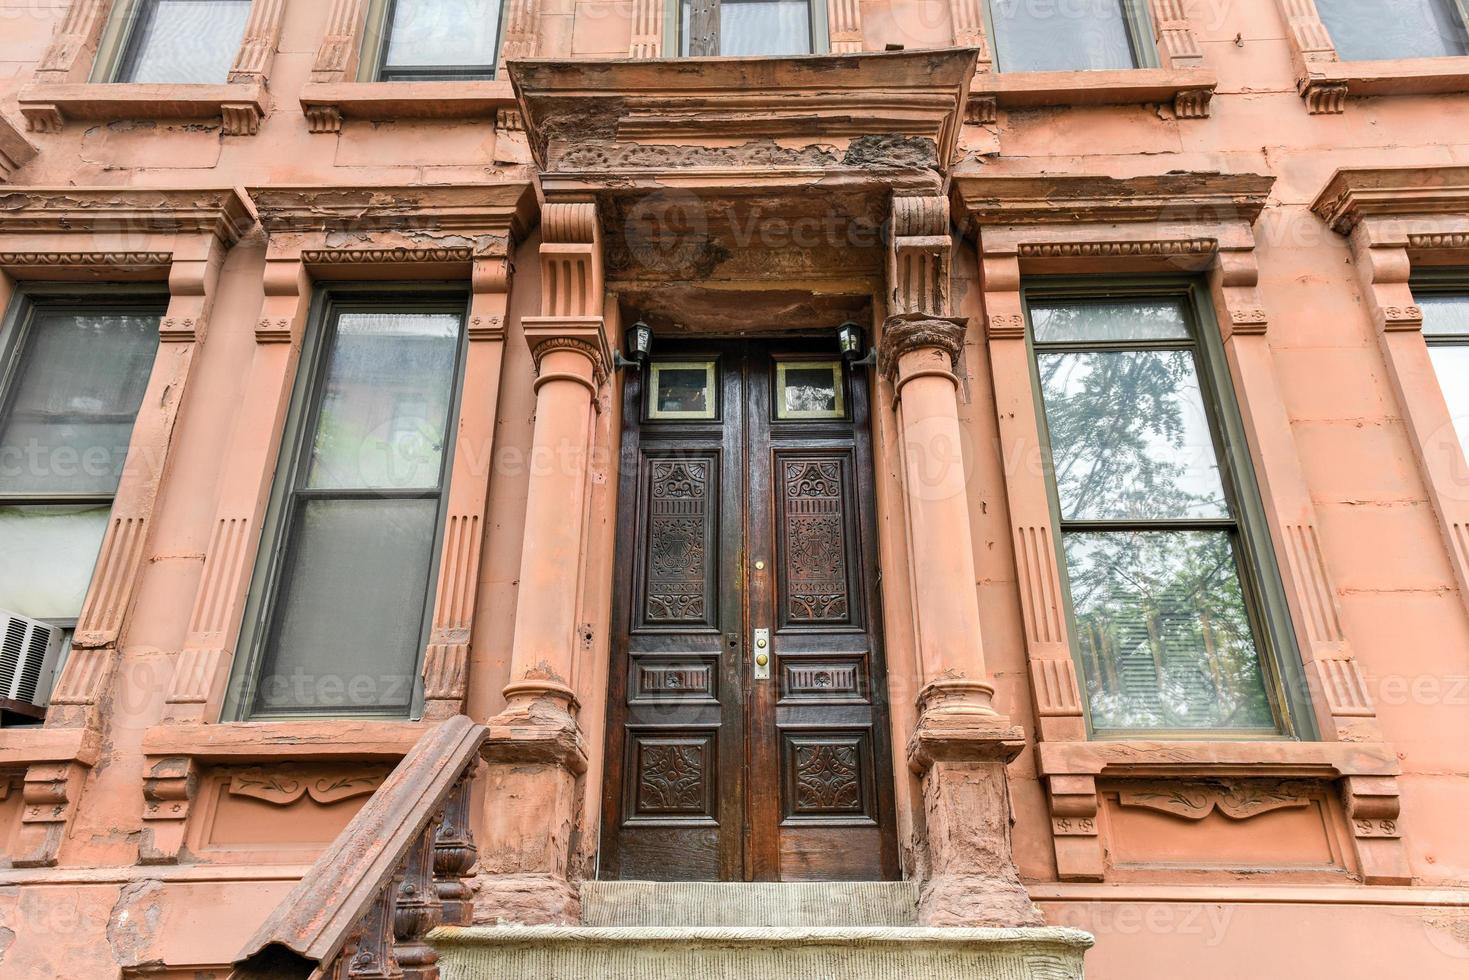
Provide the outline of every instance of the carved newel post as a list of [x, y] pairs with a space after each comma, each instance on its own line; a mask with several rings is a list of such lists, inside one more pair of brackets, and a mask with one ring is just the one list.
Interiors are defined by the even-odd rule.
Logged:
[[548, 203], [542, 211], [542, 316], [522, 318], [523, 331], [536, 363], [535, 420], [510, 675], [504, 711], [489, 721], [486, 845], [480, 852], [487, 877], [478, 898], [479, 916], [530, 923], [575, 921], [578, 913], [577, 891], [567, 877], [581, 778], [587, 767], [587, 752], [577, 721], [578, 702], [572, 686], [576, 636], [579, 573], [585, 560], [584, 519], [589, 483], [589, 459], [598, 392], [611, 363], [602, 314], [601, 244], [594, 203]]
[[1011, 853], [1007, 765], [1023, 748], [1023, 733], [995, 710], [984, 657], [959, 413], [960, 383], [956, 373], [967, 321], [949, 316], [950, 240], [947, 199], [938, 196], [894, 198], [889, 277], [891, 308], [879, 345], [879, 370], [892, 385], [907, 500], [908, 538], [918, 643], [919, 717], [908, 747], [909, 767], [921, 778], [926, 871], [919, 904], [922, 925], [1025, 926], [1044, 922], [1020, 882]]

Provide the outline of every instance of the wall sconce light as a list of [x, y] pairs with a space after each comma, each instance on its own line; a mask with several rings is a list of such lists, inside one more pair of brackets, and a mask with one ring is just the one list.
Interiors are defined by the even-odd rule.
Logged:
[[844, 323], [838, 328], [837, 339], [842, 358], [852, 367], [862, 367], [875, 365], [877, 361], [876, 349], [866, 349], [864, 332], [859, 324], [849, 321]]
[[640, 369], [650, 359], [653, 343], [652, 331], [648, 324], [639, 320], [628, 331], [625, 338], [631, 357], [624, 357], [621, 352], [614, 352], [613, 358], [614, 368], [620, 370], [625, 368]]

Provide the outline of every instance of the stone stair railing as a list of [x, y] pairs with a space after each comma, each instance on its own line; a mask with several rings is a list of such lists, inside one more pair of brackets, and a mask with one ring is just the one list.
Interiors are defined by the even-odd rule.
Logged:
[[441, 723], [423, 737], [241, 950], [230, 977], [237, 980], [438, 980], [438, 953], [424, 939], [438, 925], [467, 926], [472, 922], [472, 895], [464, 880], [477, 859], [469, 824], [469, 787], [487, 730], [463, 715]]

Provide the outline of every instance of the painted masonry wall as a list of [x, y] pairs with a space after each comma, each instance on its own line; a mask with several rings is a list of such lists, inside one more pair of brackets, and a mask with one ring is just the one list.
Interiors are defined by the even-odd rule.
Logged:
[[[1098, 978], [1235, 978], [1245, 966], [1262, 976], [1447, 978], [1469, 974], [1469, 706], [1469, 618], [1445, 553], [1347, 248], [1308, 208], [1338, 167], [1469, 164], [1469, 95], [1353, 99], [1343, 115], [1309, 115], [1296, 91], [1286, 28], [1276, 0], [1213, 0], [1189, 5], [1188, 18], [1219, 84], [1210, 119], [1181, 120], [1159, 105], [1000, 111], [998, 124], [963, 128], [961, 152], [995, 174], [1078, 173], [1123, 177], [1180, 170], [1275, 175], [1277, 184], [1255, 231], [1273, 362], [1319, 522], [1323, 560], [1337, 588], [1344, 628], [1368, 679], [1386, 741], [1400, 753], [1403, 836], [1413, 887], [1260, 883], [1244, 875], [1153, 872], [1123, 884], [1058, 883], [1048, 811], [1030, 750], [1011, 768], [1016, 862], [1050, 919], [1097, 933], [1088, 974]], [[263, 292], [264, 241], [256, 233], [231, 250], [223, 271], [211, 331], [198, 354], [114, 688], [106, 741], [54, 870], [0, 870], [0, 975], [114, 977], [154, 962], [176, 968], [225, 963], [357, 804], [321, 814], [308, 799], [285, 816], [262, 805], [259, 819], [276, 821], [281, 840], [242, 856], [155, 869], [137, 865], [143, 803], [143, 733], [161, 718], [163, 690], [183, 641], [210, 534]], [[11, 185], [185, 187], [447, 183], [525, 178], [529, 158], [522, 137], [479, 122], [346, 123], [340, 135], [309, 133], [295, 96], [310, 71], [328, 14], [326, 2], [291, 0], [269, 86], [274, 105], [254, 137], [221, 136], [217, 124], [69, 123], [60, 134], [31, 134], [41, 154], [12, 177]], [[533, 372], [517, 319], [539, 307], [534, 235], [517, 250], [471, 663], [468, 709], [479, 720], [499, 711], [513, 625], [526, 478], [514, 461], [530, 447]], [[987, 651], [1002, 709], [1033, 733], [1021, 617], [972, 241], [955, 247], [955, 310], [974, 317], [965, 357], [973, 523]], [[598, 639], [577, 675], [592, 758], [586, 814], [599, 812], [602, 707], [586, 680], [605, 675], [606, 590], [615, 476], [604, 464], [593, 476], [594, 556], [583, 610]], [[539, 17], [539, 56], [623, 57], [630, 42], [630, 4], [544, 0]], [[19, 123], [16, 100], [66, 10], [66, 0], [0, 0], [0, 112]], [[864, 49], [950, 45], [954, 38], [948, 3], [862, 3]], [[0, 836], [13, 833], [20, 817], [18, 792], [0, 801]], [[615, 411], [599, 417], [599, 445], [609, 449]], [[590, 862], [596, 828], [585, 828], [580, 853]]]

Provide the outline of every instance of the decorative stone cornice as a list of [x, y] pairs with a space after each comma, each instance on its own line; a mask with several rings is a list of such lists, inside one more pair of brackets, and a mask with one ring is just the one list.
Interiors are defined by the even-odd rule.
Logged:
[[195, 189], [28, 187], [0, 191], [0, 235], [13, 234], [62, 233], [212, 234], [226, 245], [234, 245], [256, 222], [249, 202], [233, 189]]
[[1317, 197], [1310, 208], [1336, 232], [1348, 235], [1364, 218], [1459, 214], [1469, 214], [1469, 166], [1346, 169], [1338, 170]]
[[936, 348], [949, 355], [951, 366], [956, 365], [962, 349], [968, 318], [958, 317], [938, 317], [925, 313], [911, 313], [892, 316], [885, 321], [878, 351], [880, 373], [891, 380], [896, 374], [900, 358], [907, 353], [923, 348]]
[[[508, 254], [511, 239], [521, 239], [532, 223], [536, 205], [534, 191], [527, 181], [510, 181], [505, 183], [414, 186], [276, 186], [247, 189], [268, 234], [315, 232], [395, 232], [422, 242], [422, 248], [404, 247], [405, 253], [468, 248], [475, 255]], [[314, 249], [318, 261], [337, 261], [325, 258], [331, 249]], [[366, 262], [383, 260], [364, 256], [345, 260]], [[364, 251], [347, 248], [346, 253]]]
[[[788, 151], [774, 162], [781, 169], [829, 169], [874, 167], [946, 169], [953, 155], [975, 62], [974, 48], [753, 59], [691, 58], [668, 61], [629, 60], [591, 61], [530, 60], [510, 62], [509, 70], [536, 162], [545, 171], [597, 171], [603, 155], [613, 162], [635, 152], [651, 168], [683, 166], [683, 158], [664, 160], [667, 148], [647, 144], [721, 144], [737, 131], [757, 150], [773, 143]], [[701, 154], [690, 166], [756, 171], [772, 164], [746, 161], [739, 148], [725, 148], [718, 161]], [[811, 149], [850, 141], [847, 152], [813, 157]], [[892, 152], [894, 139], [908, 150], [923, 142], [930, 148], [923, 156]], [[853, 155], [850, 146], [860, 140], [885, 142]]]
[[1185, 255], [1209, 255], [1218, 248], [1218, 240], [1211, 238], [1191, 238], [1187, 239], [1155, 239], [1136, 241], [1102, 242], [1060, 242], [1020, 243], [1018, 253], [1021, 258], [1050, 258], [1160, 256]]
[[964, 174], [953, 177], [951, 199], [969, 234], [986, 224], [1071, 224], [1091, 222], [1143, 221], [1216, 224], [1236, 219], [1252, 224], [1262, 211], [1275, 178], [1251, 174], [1177, 173], [1127, 178], [1084, 175], [993, 176], [986, 174]]

